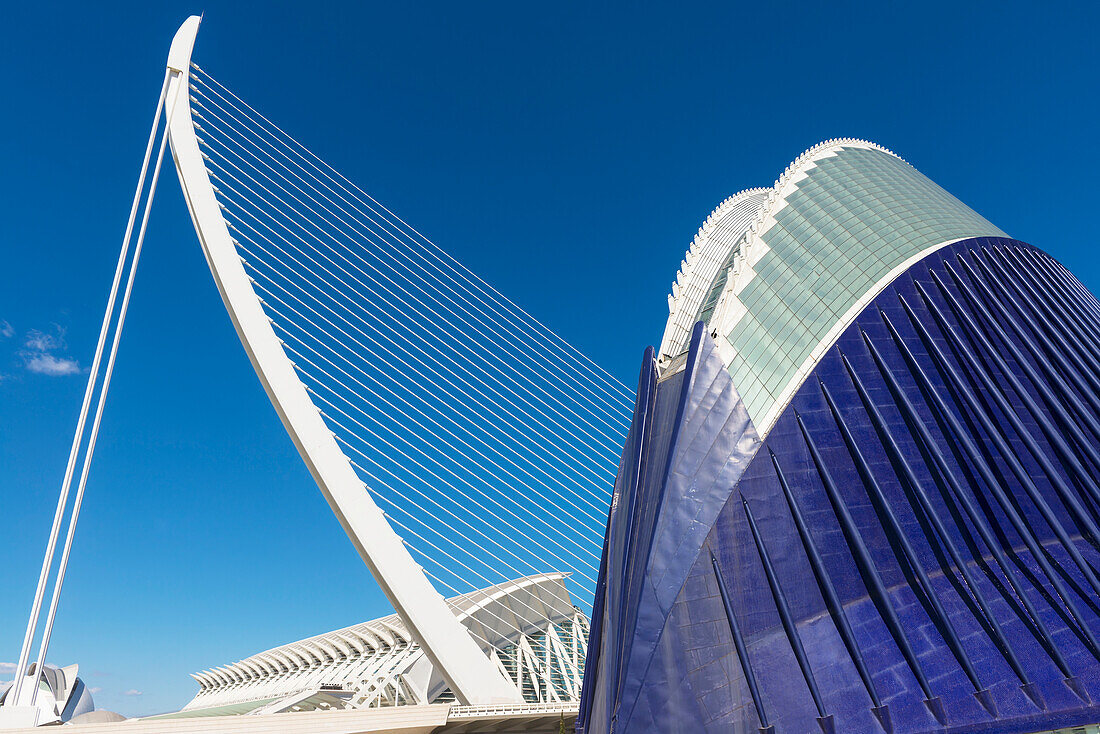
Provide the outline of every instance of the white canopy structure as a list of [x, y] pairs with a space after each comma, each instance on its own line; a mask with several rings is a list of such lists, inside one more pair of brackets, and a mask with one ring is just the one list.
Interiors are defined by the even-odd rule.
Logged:
[[[180, 712], [162, 718], [246, 714], [262, 714], [325, 709], [357, 709], [452, 702], [455, 697], [398, 615], [392, 615], [273, 648], [233, 663], [193, 674], [201, 690]], [[560, 572], [518, 579], [446, 600], [456, 619], [480, 639], [491, 641], [483, 650], [501, 674], [523, 692], [527, 703], [562, 703], [578, 700], [587, 645], [588, 618], [561, 599], [569, 599]]]

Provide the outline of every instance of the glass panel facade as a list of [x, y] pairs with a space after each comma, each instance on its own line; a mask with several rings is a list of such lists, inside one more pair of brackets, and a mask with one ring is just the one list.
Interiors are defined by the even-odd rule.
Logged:
[[[754, 421], [763, 432], [777, 409], [790, 397], [791, 381], [834, 327], [870, 290], [899, 265], [942, 243], [966, 237], [1007, 235], [897, 156], [875, 148], [845, 146], [805, 167], [806, 176], [776, 204], [775, 223], [747, 246], [749, 250], [766, 244], [767, 251], [755, 266], [756, 275], [737, 297], [748, 310], [725, 336], [735, 351], [729, 369]], [[698, 320], [722, 322], [720, 313], [714, 313], [738, 248], [734, 248], [703, 301]]]
[[[956, 242], [915, 261], [869, 302], [807, 375], [773, 427], [761, 437], [747, 418], [715, 339], [695, 331], [682, 371], [658, 380], [655, 361], [647, 357], [639, 379], [638, 402], [615, 488], [577, 729], [581, 734], [703, 732], [959, 734], [1096, 734], [1100, 711], [1099, 528], [1093, 513], [1100, 499], [1100, 396], [1094, 376], [1100, 371], [1100, 303], [1055, 260], [1022, 242], [983, 236]], [[778, 361], [767, 339], [751, 339], [753, 330], [775, 324], [757, 310], [738, 332], [748, 346], [739, 356]]]

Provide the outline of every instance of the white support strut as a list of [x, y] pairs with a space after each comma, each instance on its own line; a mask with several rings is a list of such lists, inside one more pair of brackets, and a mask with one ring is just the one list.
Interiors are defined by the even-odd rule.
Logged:
[[523, 701], [518, 689], [502, 675], [447, 606], [377, 506], [321, 416], [277, 337], [243, 266], [224, 220], [195, 133], [190, 104], [189, 77], [191, 54], [201, 18], [192, 15], [177, 31], [168, 58], [168, 69], [174, 72], [167, 98], [178, 100], [168, 124], [170, 144], [185, 198], [204, 253], [235, 329], [271, 402], [328, 503], [380, 587], [460, 702], [468, 705]]

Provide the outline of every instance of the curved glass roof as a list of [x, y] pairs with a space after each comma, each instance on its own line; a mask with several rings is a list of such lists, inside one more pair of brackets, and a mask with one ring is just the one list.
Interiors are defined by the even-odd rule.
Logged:
[[807, 151], [786, 170], [740, 241], [731, 244], [692, 321], [704, 320], [760, 433], [764, 435], [814, 365], [865, 305], [906, 267], [938, 247], [966, 237], [1007, 235], [893, 153], [867, 142], [847, 139], [824, 143]]

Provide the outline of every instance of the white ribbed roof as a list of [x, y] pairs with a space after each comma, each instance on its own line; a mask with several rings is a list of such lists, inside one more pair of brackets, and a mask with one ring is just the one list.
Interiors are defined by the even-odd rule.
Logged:
[[[185, 707], [185, 711], [254, 702], [258, 705], [304, 691], [320, 690], [326, 685], [343, 686], [373, 677], [391, 677], [418, 669], [418, 678], [434, 680], [429, 662], [398, 616], [394, 614], [275, 647], [234, 663], [191, 674], [200, 685], [198, 696]], [[521, 636], [546, 630], [547, 626], [573, 620], [579, 613], [571, 604], [564, 582], [567, 573], [554, 572], [520, 578], [451, 598], [446, 601], [458, 620], [466, 626], [483, 646], [500, 649], [515, 643]]]
[[712, 282], [732, 250], [740, 242], [757, 213], [766, 202], [769, 188], [754, 188], [737, 193], [720, 203], [701, 226], [683, 259], [669, 298], [669, 315], [659, 354], [674, 357], [684, 350], [693, 325]]

